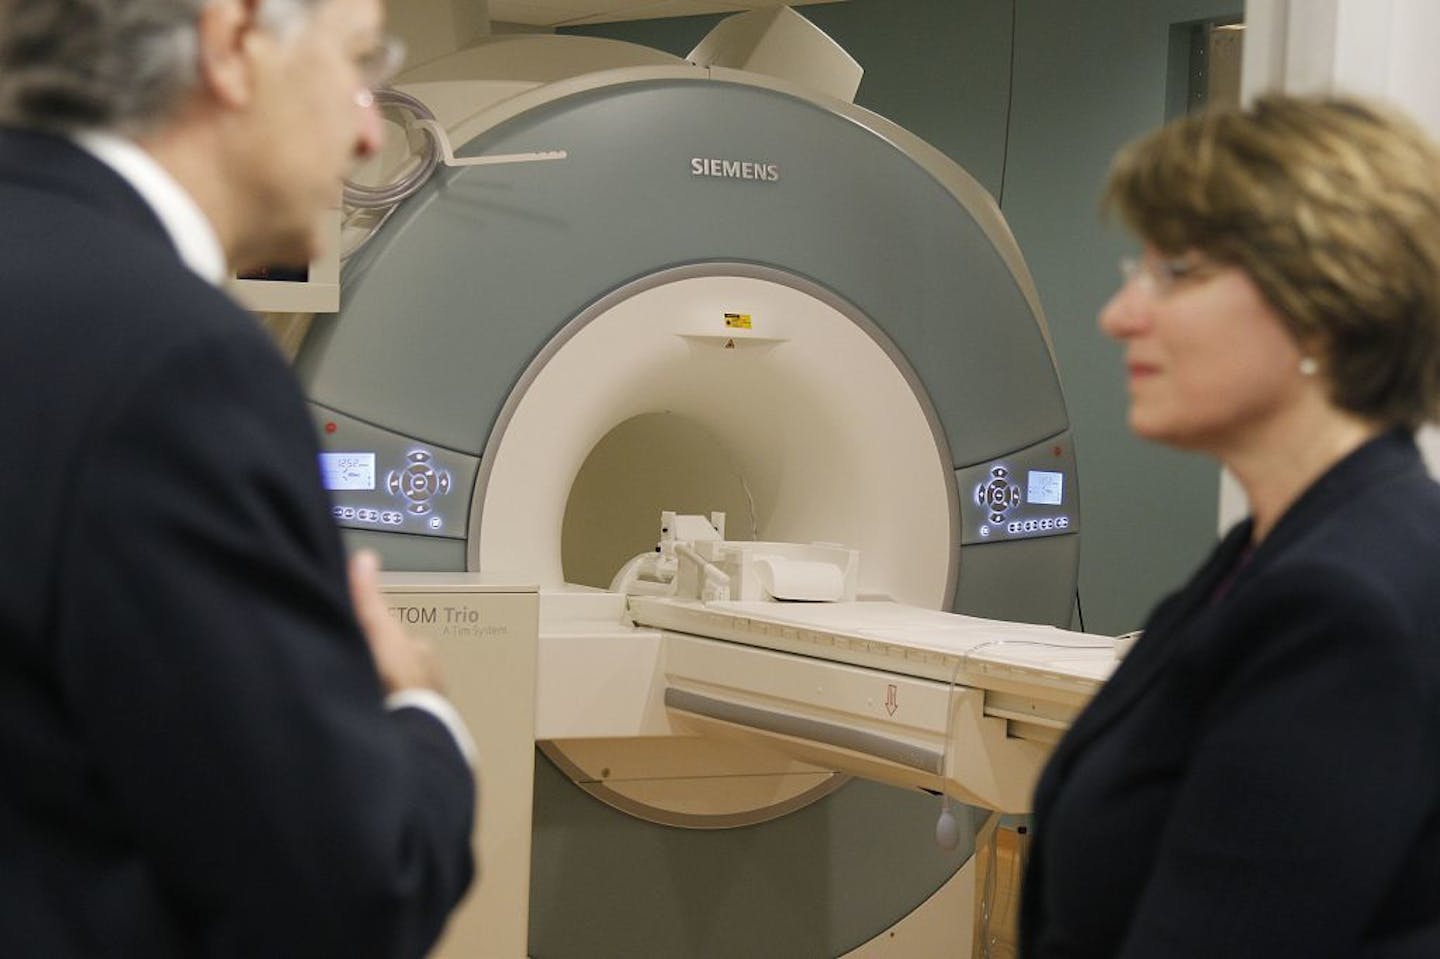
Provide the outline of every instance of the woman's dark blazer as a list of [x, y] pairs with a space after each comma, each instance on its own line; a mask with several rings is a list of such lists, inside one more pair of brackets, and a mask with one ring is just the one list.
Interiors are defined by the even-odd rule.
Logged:
[[1023, 895], [1021, 939], [1025, 959], [1234, 959], [1238, 957], [1435, 959], [1440, 956], [1440, 488], [1430, 479], [1409, 433], [1382, 434], [1343, 460], [1311, 487], [1252, 552], [1248, 522], [1228, 535], [1191, 581], [1155, 609], [1136, 647], [1059, 744], [1040, 782], [1035, 803], [1035, 838]]
[[186, 268], [148, 205], [112, 171], [64, 139], [0, 129], [0, 653], [0, 955], [7, 957], [418, 956], [429, 946], [469, 881], [474, 788], [466, 762], [443, 724], [418, 708], [384, 712], [379, 678], [350, 607], [343, 551], [318, 474], [316, 435], [295, 379], [254, 318]]

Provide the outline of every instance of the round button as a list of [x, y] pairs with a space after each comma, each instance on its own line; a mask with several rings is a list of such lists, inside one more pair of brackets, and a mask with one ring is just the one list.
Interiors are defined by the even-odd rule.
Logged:
[[429, 499], [438, 486], [437, 479], [434, 472], [429, 466], [418, 464], [413, 464], [404, 470], [401, 480], [401, 491], [405, 497], [415, 503], [423, 502]]

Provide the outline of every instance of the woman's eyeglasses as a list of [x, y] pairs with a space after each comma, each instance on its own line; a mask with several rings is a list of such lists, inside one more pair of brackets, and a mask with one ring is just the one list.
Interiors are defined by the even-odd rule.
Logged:
[[1125, 284], [1138, 279], [1154, 295], [1163, 297], [1168, 295], [1185, 282], [1202, 278], [1219, 270], [1221, 266], [1213, 261], [1198, 259], [1192, 256], [1169, 258], [1139, 257], [1127, 256], [1120, 259], [1119, 266], [1121, 276]]

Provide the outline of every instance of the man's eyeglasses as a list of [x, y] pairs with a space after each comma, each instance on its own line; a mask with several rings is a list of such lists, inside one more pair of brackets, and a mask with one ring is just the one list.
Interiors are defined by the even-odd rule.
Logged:
[[1220, 264], [1191, 257], [1179, 257], [1166, 259], [1128, 256], [1119, 260], [1120, 273], [1125, 284], [1138, 278], [1152, 294], [1162, 297], [1167, 296], [1186, 281], [1199, 279], [1220, 270]]
[[374, 91], [387, 85], [399, 71], [405, 59], [405, 45], [401, 39], [392, 35], [386, 35], [376, 46], [359, 57], [356, 62], [364, 87], [356, 93], [356, 104], [362, 108], [368, 108], [374, 104]]

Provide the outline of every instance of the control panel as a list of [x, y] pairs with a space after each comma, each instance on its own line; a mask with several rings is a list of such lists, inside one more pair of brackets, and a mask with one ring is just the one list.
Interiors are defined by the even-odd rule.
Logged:
[[395, 433], [312, 403], [311, 408], [320, 432], [319, 468], [323, 486], [330, 492], [334, 519], [343, 527], [463, 539], [467, 529], [470, 494], [480, 459]]
[[963, 525], [962, 545], [1002, 540], [1066, 534], [1078, 531], [1078, 492], [1075, 488], [1073, 451], [1067, 433], [992, 461], [957, 470], [957, 479]]

